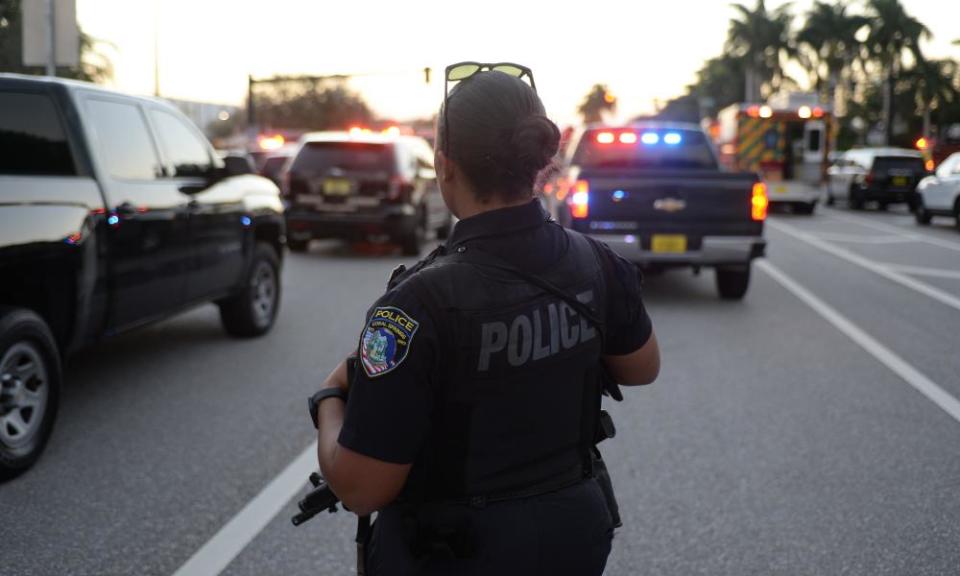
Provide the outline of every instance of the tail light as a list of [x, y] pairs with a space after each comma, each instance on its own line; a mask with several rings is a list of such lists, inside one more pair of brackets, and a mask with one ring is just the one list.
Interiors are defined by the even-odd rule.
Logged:
[[875, 176], [873, 172], [868, 172], [864, 177], [864, 183], [868, 185], [872, 185], [873, 184], [875, 180]]
[[414, 189], [414, 185], [399, 175], [394, 175], [390, 180], [387, 190], [387, 198], [396, 201], [402, 201], [406, 200], [411, 196]]
[[767, 216], [769, 201], [767, 194], [767, 187], [763, 182], [758, 182], [753, 185], [751, 203], [751, 216], [753, 221], [764, 221]]
[[588, 217], [589, 213], [589, 183], [585, 180], [577, 180], [574, 184], [570, 196], [569, 204], [571, 212], [571, 216], [576, 219], [584, 219]]

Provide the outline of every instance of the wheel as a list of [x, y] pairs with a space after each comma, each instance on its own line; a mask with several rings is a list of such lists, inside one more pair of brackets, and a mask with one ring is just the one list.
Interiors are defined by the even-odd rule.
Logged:
[[749, 287], [750, 275], [750, 265], [745, 267], [729, 268], [716, 268], [716, 282], [718, 291], [721, 298], [728, 300], [741, 300], [745, 295]]
[[445, 221], [436, 231], [436, 236], [438, 240], [444, 240], [449, 237], [451, 231], [453, 226], [453, 216], [449, 213]]
[[921, 199], [916, 202], [913, 212], [915, 220], [918, 225], [928, 225], [932, 222], [932, 217], [923, 204], [922, 199]]
[[257, 243], [241, 288], [233, 295], [219, 302], [221, 321], [226, 332], [236, 337], [254, 337], [262, 335], [269, 331], [274, 324], [280, 303], [280, 268], [279, 259], [273, 247], [264, 243]]
[[865, 202], [862, 193], [854, 187], [851, 187], [848, 198], [849, 207], [854, 210], [863, 210]]
[[31, 311], [17, 308], [0, 308], [0, 481], [12, 478], [24, 472], [36, 462], [46, 445], [52, 431], [58, 407], [61, 382], [61, 368], [56, 343], [43, 319]]
[[296, 239], [288, 236], [287, 241], [287, 245], [290, 251], [296, 253], [303, 253], [308, 251], [310, 240], [309, 238], [305, 239]]
[[417, 222], [411, 231], [407, 232], [400, 241], [402, 253], [407, 256], [418, 256], [421, 251], [426, 231], [425, 216], [423, 209], [421, 208]]

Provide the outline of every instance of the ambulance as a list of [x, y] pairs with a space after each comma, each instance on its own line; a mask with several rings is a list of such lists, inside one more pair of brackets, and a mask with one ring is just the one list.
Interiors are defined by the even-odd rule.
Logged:
[[768, 104], [734, 104], [720, 111], [715, 124], [710, 129], [719, 150], [721, 163], [730, 170], [757, 172], [766, 184], [771, 204], [788, 205], [796, 213], [812, 214], [821, 197], [829, 161], [834, 123], [830, 108], [821, 103], [815, 94], [794, 93], [771, 99]]

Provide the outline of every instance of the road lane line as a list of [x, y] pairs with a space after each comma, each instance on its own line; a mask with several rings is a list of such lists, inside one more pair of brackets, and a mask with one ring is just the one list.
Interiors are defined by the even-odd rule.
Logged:
[[285, 505], [303, 489], [309, 474], [317, 469], [317, 444], [314, 442], [253, 498], [185, 563], [172, 576], [215, 576], [221, 573], [230, 563], [267, 525]]
[[894, 264], [887, 264], [885, 267], [896, 272], [901, 272], [912, 275], [954, 279], [960, 279], [960, 270], [948, 270], [935, 268]]
[[882, 245], [889, 244], [901, 244], [914, 241], [899, 235], [887, 236], [867, 236], [848, 234], [820, 232], [817, 237], [826, 240], [836, 242]]
[[879, 222], [875, 222], [864, 218], [838, 213], [835, 210], [830, 212], [830, 218], [837, 220], [844, 221], [860, 225], [880, 231], [896, 234], [904, 238], [929, 244], [956, 251], [960, 251], [960, 243], [955, 242], [935, 237], [931, 235], [918, 232], [910, 232], [901, 227]]
[[832, 325], [919, 392], [925, 396], [960, 423], [960, 402], [938, 385], [890, 349], [886, 347], [833, 308], [768, 261], [758, 260], [755, 265], [806, 304]]
[[925, 295], [955, 309], [960, 311], [960, 299], [946, 292], [888, 268], [885, 264], [876, 263], [845, 249], [833, 246], [792, 226], [776, 221], [768, 220], [767, 225], [773, 229], [798, 239], [834, 256], [862, 267], [903, 286]]

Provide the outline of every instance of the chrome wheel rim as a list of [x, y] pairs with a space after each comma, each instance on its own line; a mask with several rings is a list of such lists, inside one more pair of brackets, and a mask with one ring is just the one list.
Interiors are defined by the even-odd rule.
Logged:
[[272, 320], [276, 306], [277, 284], [275, 271], [269, 263], [262, 261], [257, 263], [251, 282], [252, 304], [255, 321], [261, 327], [268, 325]]
[[43, 421], [49, 395], [49, 383], [47, 369], [41, 353], [35, 345], [26, 341], [15, 343], [0, 359], [0, 444], [13, 448], [18, 448], [30, 443], [39, 432]]

